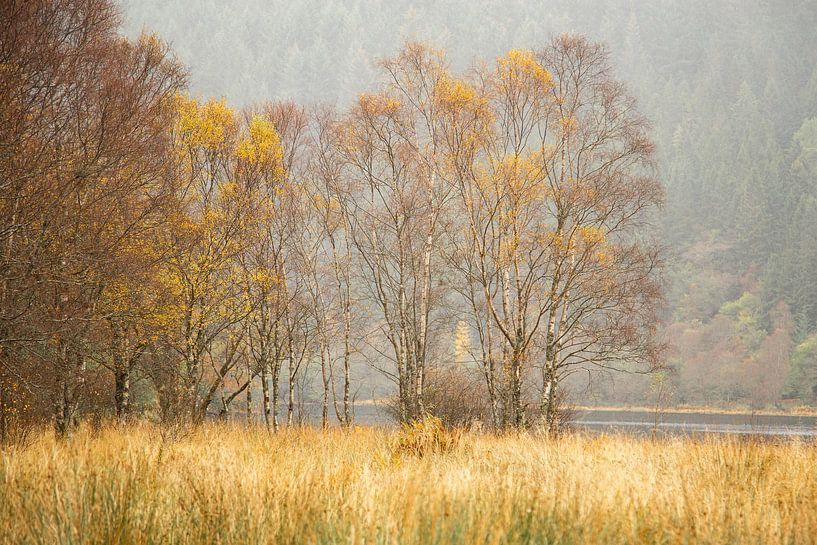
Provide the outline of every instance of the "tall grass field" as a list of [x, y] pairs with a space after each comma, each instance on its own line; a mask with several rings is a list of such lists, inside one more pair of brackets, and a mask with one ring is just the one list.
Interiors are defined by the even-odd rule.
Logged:
[[734, 438], [672, 439], [570, 435], [555, 439], [524, 434], [497, 436], [415, 428], [392, 431], [362, 428], [347, 430], [288, 429], [271, 435], [266, 429], [212, 424], [177, 434], [144, 424], [128, 428], [84, 429], [62, 442], [43, 431], [24, 447], [10, 447], [0, 452], [0, 542], [44, 544], [428, 544], [628, 544], [632, 543], [789, 544], [817, 542], [817, 446], [803, 442], [765, 443]]

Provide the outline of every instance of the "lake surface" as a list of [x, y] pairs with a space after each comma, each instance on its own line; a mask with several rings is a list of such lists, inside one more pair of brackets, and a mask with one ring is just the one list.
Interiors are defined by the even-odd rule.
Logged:
[[[691, 435], [730, 434], [735, 435], [792, 438], [817, 439], [817, 416], [740, 414], [701, 412], [684, 412], [670, 411], [664, 412], [605, 409], [576, 409], [571, 424], [575, 429], [596, 433], [623, 433], [637, 435], [647, 435], [655, 433], [661, 435]], [[384, 426], [393, 426], [394, 422], [382, 405], [372, 402], [356, 404], [355, 409], [355, 423], [361, 425]], [[319, 407], [310, 407], [310, 421], [317, 423], [316, 415]]]
[[600, 433], [616, 433], [647, 434], [655, 432], [666, 435], [725, 434], [790, 437], [817, 438], [817, 416], [710, 413], [682, 412], [664, 412], [617, 410], [591, 410], [576, 410], [572, 423], [575, 428]]

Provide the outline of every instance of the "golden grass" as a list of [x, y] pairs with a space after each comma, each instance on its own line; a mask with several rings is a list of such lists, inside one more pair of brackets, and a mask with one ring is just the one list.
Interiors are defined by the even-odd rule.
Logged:
[[122, 544], [277, 543], [441, 544], [552, 543], [813, 543], [817, 538], [817, 446], [798, 442], [774, 444], [721, 438], [701, 441], [571, 436], [549, 441], [533, 436], [462, 435], [447, 448], [420, 457], [398, 448], [406, 440], [395, 432], [371, 429], [335, 430], [292, 429], [271, 436], [263, 429], [210, 425], [170, 441], [158, 428], [145, 425], [127, 429], [83, 430], [70, 440], [59, 442], [44, 432], [27, 449], [0, 452], [0, 543], [118, 543]]

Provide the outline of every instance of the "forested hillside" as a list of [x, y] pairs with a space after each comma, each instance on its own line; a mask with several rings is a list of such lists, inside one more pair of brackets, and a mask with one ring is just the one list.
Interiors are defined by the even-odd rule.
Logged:
[[[239, 2], [142, 0], [125, 2], [129, 34], [149, 27], [165, 36], [191, 68], [193, 90], [206, 95], [226, 96], [235, 104], [286, 98], [302, 101], [346, 101], [372, 84], [374, 60], [393, 53], [404, 38], [417, 38], [446, 48], [455, 65], [464, 66], [476, 57], [491, 58], [512, 47], [539, 47], [554, 33], [576, 30], [610, 45], [616, 74], [630, 86], [653, 125], [667, 202], [661, 222], [672, 259], [667, 275], [670, 289], [667, 318], [670, 364], [677, 372], [668, 376], [677, 403], [772, 403], [788, 397], [814, 402], [817, 390], [817, 54], [817, 4], [807, 1], [560, 1], [548, 2], [510, 1], [448, 2], [328, 1], [274, 2], [247, 0]], [[637, 402], [649, 395], [647, 380], [628, 381], [611, 391], [597, 383], [589, 395]]]

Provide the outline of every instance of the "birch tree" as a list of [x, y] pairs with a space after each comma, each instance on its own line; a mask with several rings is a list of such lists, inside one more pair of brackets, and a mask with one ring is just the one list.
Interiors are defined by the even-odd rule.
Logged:
[[514, 50], [498, 60], [492, 71], [481, 70], [474, 89], [463, 81], [458, 115], [451, 115], [449, 149], [463, 218], [456, 233], [453, 258], [464, 278], [460, 292], [469, 305], [482, 346], [483, 363], [495, 424], [523, 427], [529, 409], [524, 387], [534, 366], [541, 369], [540, 413], [548, 430], [554, 427], [557, 382], [574, 368], [634, 363], [655, 364], [654, 311], [661, 292], [656, 280], [657, 252], [649, 239], [646, 220], [661, 201], [661, 187], [655, 179], [646, 125], [621, 85], [611, 78], [605, 48], [577, 37], [561, 36], [542, 52]]
[[424, 415], [423, 388], [430, 355], [430, 330], [439, 306], [440, 282], [438, 271], [440, 255], [437, 247], [451, 193], [450, 185], [445, 183], [442, 157], [440, 153], [440, 120], [437, 110], [437, 91], [448, 70], [443, 53], [410, 42], [396, 58], [382, 62], [389, 82], [386, 90], [379, 94], [362, 95], [347, 120], [341, 148], [349, 173], [356, 183], [353, 205], [351, 236], [365, 272], [366, 290], [382, 321], [379, 326], [388, 342], [393, 369], [386, 371], [398, 384], [399, 417], [403, 422]]

